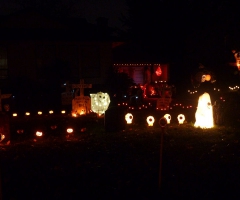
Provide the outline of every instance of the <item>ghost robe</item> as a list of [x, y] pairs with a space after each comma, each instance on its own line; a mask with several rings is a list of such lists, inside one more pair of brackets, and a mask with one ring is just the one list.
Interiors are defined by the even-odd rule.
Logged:
[[210, 96], [208, 93], [205, 93], [199, 97], [197, 109], [195, 114], [195, 118], [196, 120], [194, 125], [195, 127], [206, 128], [212, 128], [214, 126], [213, 119], [213, 111]]

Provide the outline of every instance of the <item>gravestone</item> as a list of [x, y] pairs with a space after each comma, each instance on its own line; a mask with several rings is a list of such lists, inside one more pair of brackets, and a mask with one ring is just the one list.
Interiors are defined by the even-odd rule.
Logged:
[[80, 93], [79, 97], [75, 92], [75, 96], [73, 100], [72, 101], [72, 113], [80, 115], [86, 114], [90, 112], [91, 106], [90, 97], [88, 96], [84, 96], [84, 89], [87, 88], [92, 88], [92, 84], [85, 84], [83, 79], [81, 79], [80, 82], [80, 84], [72, 84], [72, 89], [80, 89]]
[[73, 92], [71, 90], [71, 84], [68, 83], [70, 82], [66, 82], [66, 83], [62, 85], [63, 89], [64, 87], [66, 91], [62, 93], [61, 94], [61, 99], [62, 105], [71, 105], [72, 103], [73, 96]]

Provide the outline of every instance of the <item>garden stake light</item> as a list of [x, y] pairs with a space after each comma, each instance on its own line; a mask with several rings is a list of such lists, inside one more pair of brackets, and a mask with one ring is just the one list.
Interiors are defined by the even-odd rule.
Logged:
[[164, 117], [166, 118], [167, 122], [167, 124], [170, 124], [171, 116], [170, 114], [165, 114]]
[[125, 116], [125, 120], [127, 121], [127, 124], [132, 124], [133, 116], [131, 113], [127, 113]]
[[152, 116], [148, 116], [146, 120], [148, 124], [148, 126], [153, 126], [153, 124], [155, 121], [154, 117]]
[[185, 116], [183, 114], [179, 114], [177, 118], [179, 123], [179, 124], [183, 124], [185, 120]]

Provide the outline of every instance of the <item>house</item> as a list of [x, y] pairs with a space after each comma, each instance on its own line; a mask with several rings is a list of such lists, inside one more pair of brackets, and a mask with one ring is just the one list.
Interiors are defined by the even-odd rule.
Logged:
[[144, 48], [139, 41], [138, 43], [133, 42], [123, 43], [117, 43], [113, 44], [113, 66], [119, 73], [122, 72], [127, 73], [130, 78], [132, 78], [136, 85], [135, 88], [137, 87], [141, 88], [144, 100], [156, 100], [156, 107], [160, 109], [165, 108], [170, 104], [173, 91], [173, 87], [169, 83], [169, 64], [165, 58], [154, 49]]

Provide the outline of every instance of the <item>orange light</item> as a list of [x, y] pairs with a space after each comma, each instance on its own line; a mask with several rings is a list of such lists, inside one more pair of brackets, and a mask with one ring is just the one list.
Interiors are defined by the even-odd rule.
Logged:
[[42, 115], [42, 112], [40, 111], [38, 111], [38, 115]]
[[13, 113], [13, 117], [17, 117], [17, 113]]
[[62, 110], [61, 113], [64, 114], [67, 112], [64, 110]]
[[52, 109], [51, 111], [50, 109], [49, 114], [53, 114], [54, 113]]
[[28, 112], [26, 112], [25, 115], [28, 116], [31, 114]]

